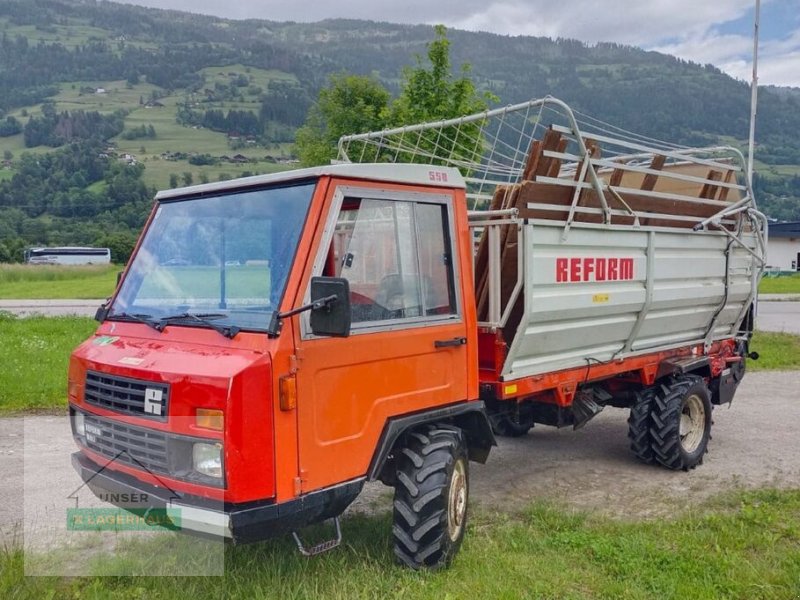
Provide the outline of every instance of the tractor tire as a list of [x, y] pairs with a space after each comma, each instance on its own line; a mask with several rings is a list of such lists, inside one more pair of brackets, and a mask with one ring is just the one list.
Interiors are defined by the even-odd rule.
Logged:
[[650, 431], [651, 425], [651, 415], [656, 388], [652, 387], [640, 391], [636, 395], [635, 402], [631, 408], [628, 420], [628, 437], [630, 441], [630, 447], [637, 458], [648, 464], [652, 464], [656, 462]]
[[710, 437], [710, 432], [712, 421], [712, 409], [709, 390], [703, 378], [695, 375], [685, 375], [673, 378], [659, 387], [654, 395], [651, 413], [650, 435], [654, 456], [658, 463], [670, 469], [687, 471], [702, 463]]
[[406, 435], [404, 445], [397, 453], [396, 481], [393, 508], [393, 523], [394, 553], [400, 563], [415, 570], [424, 569], [436, 570], [448, 566], [458, 551], [463, 539], [466, 527], [468, 496], [468, 454], [462, 430], [450, 426], [436, 424], [418, 429]]
[[520, 406], [508, 411], [490, 413], [489, 418], [493, 433], [498, 436], [515, 438], [525, 436], [534, 425], [533, 415], [524, 407]]

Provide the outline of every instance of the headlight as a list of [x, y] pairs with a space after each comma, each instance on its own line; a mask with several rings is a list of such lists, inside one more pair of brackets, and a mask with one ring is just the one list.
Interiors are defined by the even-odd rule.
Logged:
[[85, 425], [84, 414], [77, 412], [75, 412], [72, 417], [73, 421], [73, 428], [76, 436], [85, 437]]
[[193, 469], [198, 473], [211, 477], [218, 478], [222, 478], [222, 444], [196, 443], [193, 446]]

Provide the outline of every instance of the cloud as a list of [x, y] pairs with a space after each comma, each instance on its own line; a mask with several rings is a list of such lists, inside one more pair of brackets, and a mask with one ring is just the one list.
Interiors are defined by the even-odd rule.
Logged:
[[[388, 3], [371, 0], [341, 0], [335, 3], [310, 0], [295, 3], [275, 0], [229, 0], [223, 4], [217, 0], [121, 0], [138, 4], [212, 14], [233, 19], [259, 18], [277, 21], [317, 21], [330, 18], [349, 18], [402, 23], [442, 23], [453, 28], [488, 31], [500, 34], [573, 38], [590, 43], [605, 41], [633, 45], [674, 55], [703, 64], [711, 63], [734, 76], [749, 80], [752, 41], [749, 20], [755, 0], [615, 0], [611, 3], [592, 0], [451, 0], [408, 0]], [[800, 29], [778, 39], [764, 40], [761, 52], [761, 83], [800, 86]], [[786, 6], [797, 0], [763, 0], [762, 16], [772, 14], [776, 17], [768, 25], [779, 30], [798, 25], [796, 16], [789, 20], [785, 14], [796, 14]]]
[[[748, 81], [752, 79], [752, 56], [753, 42], [752, 38], [739, 35], [724, 35], [712, 30], [700, 36], [688, 38], [668, 45], [652, 47], [648, 49], [673, 55], [703, 64], [709, 63], [713, 64], [734, 77]], [[800, 28], [781, 39], [763, 41], [759, 46], [759, 83], [800, 87]]]

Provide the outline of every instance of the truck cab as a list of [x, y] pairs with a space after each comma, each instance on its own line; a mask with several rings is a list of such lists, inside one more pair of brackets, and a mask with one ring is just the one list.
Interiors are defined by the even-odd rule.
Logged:
[[[450, 494], [449, 542], [418, 562], [414, 548], [404, 550], [414, 564], [449, 560], [460, 542], [466, 515], [466, 458], [484, 461], [494, 440], [478, 397], [477, 332], [464, 180], [456, 169], [416, 165], [335, 165], [161, 192], [137, 246], [112, 298], [98, 311], [98, 331], [72, 353], [69, 370], [69, 409], [78, 450], [72, 464], [93, 490], [144, 494], [151, 505], [182, 508], [182, 528], [241, 542], [258, 540], [340, 514], [370, 479], [396, 484], [399, 440], [424, 426], [454, 447], [443, 485], [460, 476], [462, 490]], [[330, 330], [331, 316], [340, 323]]]

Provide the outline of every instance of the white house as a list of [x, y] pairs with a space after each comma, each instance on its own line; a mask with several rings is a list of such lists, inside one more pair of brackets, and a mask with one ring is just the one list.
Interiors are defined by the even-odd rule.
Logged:
[[787, 271], [800, 271], [800, 221], [790, 222], [770, 223], [767, 253], [767, 264], [769, 268]]

